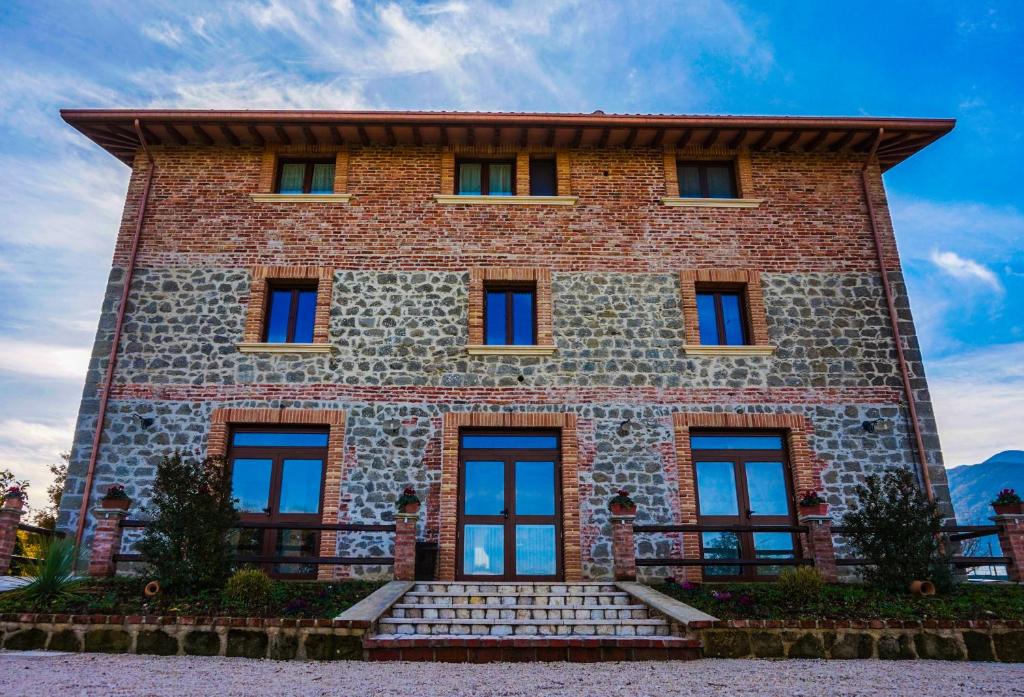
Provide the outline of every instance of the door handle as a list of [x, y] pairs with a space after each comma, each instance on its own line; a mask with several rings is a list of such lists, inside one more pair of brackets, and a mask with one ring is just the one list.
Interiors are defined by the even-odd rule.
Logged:
[[509, 517], [509, 513], [508, 509], [502, 509], [499, 513], [505, 517], [506, 521]]
[[748, 518], [754, 514], [755, 512], [754, 510], [748, 509], [747, 508], [746, 514]]

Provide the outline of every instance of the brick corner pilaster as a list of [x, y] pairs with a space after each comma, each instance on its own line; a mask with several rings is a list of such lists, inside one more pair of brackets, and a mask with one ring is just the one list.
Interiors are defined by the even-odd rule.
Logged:
[[823, 580], [829, 583], [834, 583], [838, 581], [838, 575], [831, 523], [831, 518], [826, 515], [799, 516], [799, 523], [808, 528], [804, 541], [804, 547], [806, 555], [813, 560], [814, 567], [817, 569]]
[[610, 518], [610, 523], [612, 527], [613, 565], [614, 579], [618, 581], [636, 581], [636, 560], [634, 536], [635, 513], [632, 514], [613, 514]]
[[1003, 514], [993, 516], [991, 519], [998, 528], [998, 537], [1003, 556], [1010, 558], [1007, 567], [1007, 576], [1009, 581], [1019, 583], [1024, 581], [1024, 515]]
[[19, 499], [5, 499], [0, 510], [0, 575], [6, 575], [10, 572], [12, 557], [16, 543], [18, 527], [23, 512], [22, 508], [23, 502]]
[[416, 534], [419, 515], [418, 513], [396, 513], [395, 519], [396, 530], [394, 544], [394, 579], [401, 581], [415, 581]]
[[88, 569], [88, 575], [96, 577], [107, 577], [116, 575], [116, 563], [113, 556], [120, 553], [123, 530], [120, 525], [121, 521], [128, 516], [128, 511], [121, 509], [110, 509], [101, 507], [93, 509], [93, 513], [97, 520], [92, 540]]

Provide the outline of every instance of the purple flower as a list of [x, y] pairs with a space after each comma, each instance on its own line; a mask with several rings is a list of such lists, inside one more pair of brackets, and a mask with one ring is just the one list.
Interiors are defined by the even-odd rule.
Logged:
[[744, 594], [737, 597], [737, 604], [745, 606], [749, 606], [754, 604], [754, 599], [748, 595]]
[[696, 590], [700, 586], [694, 582], [688, 581], [684, 581], [681, 585], [681, 589], [688, 591]]
[[712, 591], [712, 597], [716, 600], [722, 602], [730, 600], [732, 597], [732, 593], [727, 591]]

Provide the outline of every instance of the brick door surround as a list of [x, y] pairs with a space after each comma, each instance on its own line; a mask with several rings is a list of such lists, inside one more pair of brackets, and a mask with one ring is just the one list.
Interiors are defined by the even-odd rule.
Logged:
[[533, 413], [449, 412], [444, 415], [442, 439], [441, 487], [440, 498], [438, 580], [454, 582], [456, 565], [456, 538], [458, 522], [459, 435], [462, 428], [561, 429], [561, 472], [563, 569], [565, 582], [582, 580], [577, 423], [576, 415], [569, 413]]

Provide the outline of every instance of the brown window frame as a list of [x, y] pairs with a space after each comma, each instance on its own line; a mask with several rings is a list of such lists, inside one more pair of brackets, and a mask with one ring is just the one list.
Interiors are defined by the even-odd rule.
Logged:
[[[534, 346], [538, 345], [539, 328], [538, 323], [538, 294], [536, 282], [495, 282], [491, 283], [485, 282], [483, 288], [483, 343], [487, 345], [508, 346]], [[508, 340], [514, 337], [513, 298], [513, 293], [525, 290], [531, 291], [533, 297], [532, 308], [533, 341], [529, 344], [508, 344]], [[505, 343], [501, 344], [487, 344], [487, 332], [488, 294], [493, 292], [501, 292], [505, 293], [506, 314]]]
[[[558, 164], [556, 156], [537, 156], [531, 155], [529, 158], [529, 168], [530, 196], [558, 196]], [[535, 177], [533, 167], [536, 162], [550, 162], [552, 167], [552, 188], [550, 193], [542, 194], [536, 193], [534, 189]]]
[[454, 190], [457, 195], [460, 191], [461, 175], [461, 165], [466, 164], [481, 164], [481, 192], [479, 195], [486, 196], [490, 196], [489, 187], [489, 167], [485, 165], [496, 164], [506, 164], [511, 166], [512, 171], [511, 186], [511, 196], [517, 195], [516, 178], [516, 162], [514, 159], [462, 158], [457, 158], [455, 162], [455, 179]]
[[[331, 433], [329, 429], [321, 425], [307, 426], [273, 427], [255, 424], [231, 427], [227, 442], [227, 475], [230, 481], [233, 476], [233, 462], [236, 457], [272, 459], [271, 474], [266, 513], [248, 512], [239, 514], [239, 520], [246, 522], [265, 522], [273, 524], [302, 523], [321, 523], [324, 511], [325, 489]], [[300, 459], [318, 457], [322, 463], [321, 470], [320, 495], [317, 513], [273, 513], [279, 508], [284, 459]], [[234, 446], [234, 435], [240, 432], [271, 432], [275, 433], [304, 432], [327, 433], [328, 446], [303, 447], [299, 446]], [[274, 565], [288, 562], [259, 564], [271, 577], [285, 579], [316, 579], [318, 574], [316, 565], [310, 573], [281, 573], [274, 571]], [[267, 528], [262, 531], [261, 556], [275, 556], [278, 528]], [[321, 531], [315, 531], [314, 556], [320, 556]]]
[[[692, 429], [688, 436], [691, 440], [694, 436], [779, 436], [783, 442], [780, 450], [713, 450], [709, 449], [693, 450], [691, 463], [695, 508], [698, 525], [718, 526], [731, 525], [747, 526], [754, 525], [768, 525], [793, 526], [797, 524], [792, 468], [786, 432], [774, 430], [736, 430]], [[751, 518], [757, 511], [750, 511], [749, 492], [746, 483], [746, 462], [772, 461], [773, 457], [782, 462], [789, 514], [785, 516], [757, 516], [762, 519], [752, 523]], [[723, 515], [702, 515], [700, 507], [700, 496], [697, 473], [698, 462], [712, 461], [719, 462], [728, 460], [733, 463], [737, 498], [737, 514], [729, 516]], [[707, 574], [707, 567], [701, 567], [705, 581], [774, 581], [778, 575], [758, 574], [759, 566], [739, 566], [739, 575]], [[752, 532], [739, 532], [740, 560], [755, 560], [756, 556]], [[801, 559], [801, 549], [796, 535], [791, 533], [794, 559]], [[704, 559], [704, 544], [702, 532], [697, 534], [701, 558]], [[729, 560], [722, 560], [715, 566], [730, 567]]]
[[313, 323], [310, 334], [315, 338], [316, 316], [320, 290], [317, 282], [304, 282], [300, 280], [287, 280], [277, 281], [269, 280], [267, 285], [262, 337], [264, 342], [269, 343], [270, 317], [273, 305], [273, 294], [277, 291], [291, 291], [292, 296], [289, 308], [288, 327], [285, 341], [276, 343], [290, 344], [295, 343], [295, 330], [297, 322], [298, 308], [298, 294], [303, 291], [313, 291], [318, 294], [314, 306]]
[[[303, 186], [302, 194], [311, 194], [311, 189], [314, 165], [319, 164], [329, 164], [334, 165], [337, 169], [336, 157], [318, 157], [314, 158], [302, 157], [279, 157], [276, 165], [273, 191], [276, 193], [281, 193], [281, 180], [283, 173], [283, 169], [286, 164], [301, 164], [305, 165]], [[334, 193], [334, 182], [332, 181], [331, 193]]]
[[[735, 284], [695, 283], [694, 297], [699, 309], [699, 295], [713, 295], [715, 299], [716, 331], [718, 338], [717, 346], [736, 345], [748, 346], [753, 344], [752, 339], [753, 334], [748, 300], [745, 286]], [[723, 294], [738, 296], [743, 340], [743, 344], [727, 344], [725, 340], [726, 336], [724, 316], [721, 298]], [[697, 334], [700, 338], [699, 315], [698, 308], [698, 323]]]
[[[677, 175], [678, 193], [680, 198], [738, 198], [740, 195], [737, 176], [736, 163], [731, 160], [712, 161], [708, 160], [677, 160]], [[707, 168], [722, 166], [728, 167], [731, 186], [731, 197], [714, 197], [710, 196], [707, 174]], [[701, 196], [691, 196], [683, 194], [682, 185], [683, 179], [681, 171], [682, 167], [697, 167], [701, 191]]]

